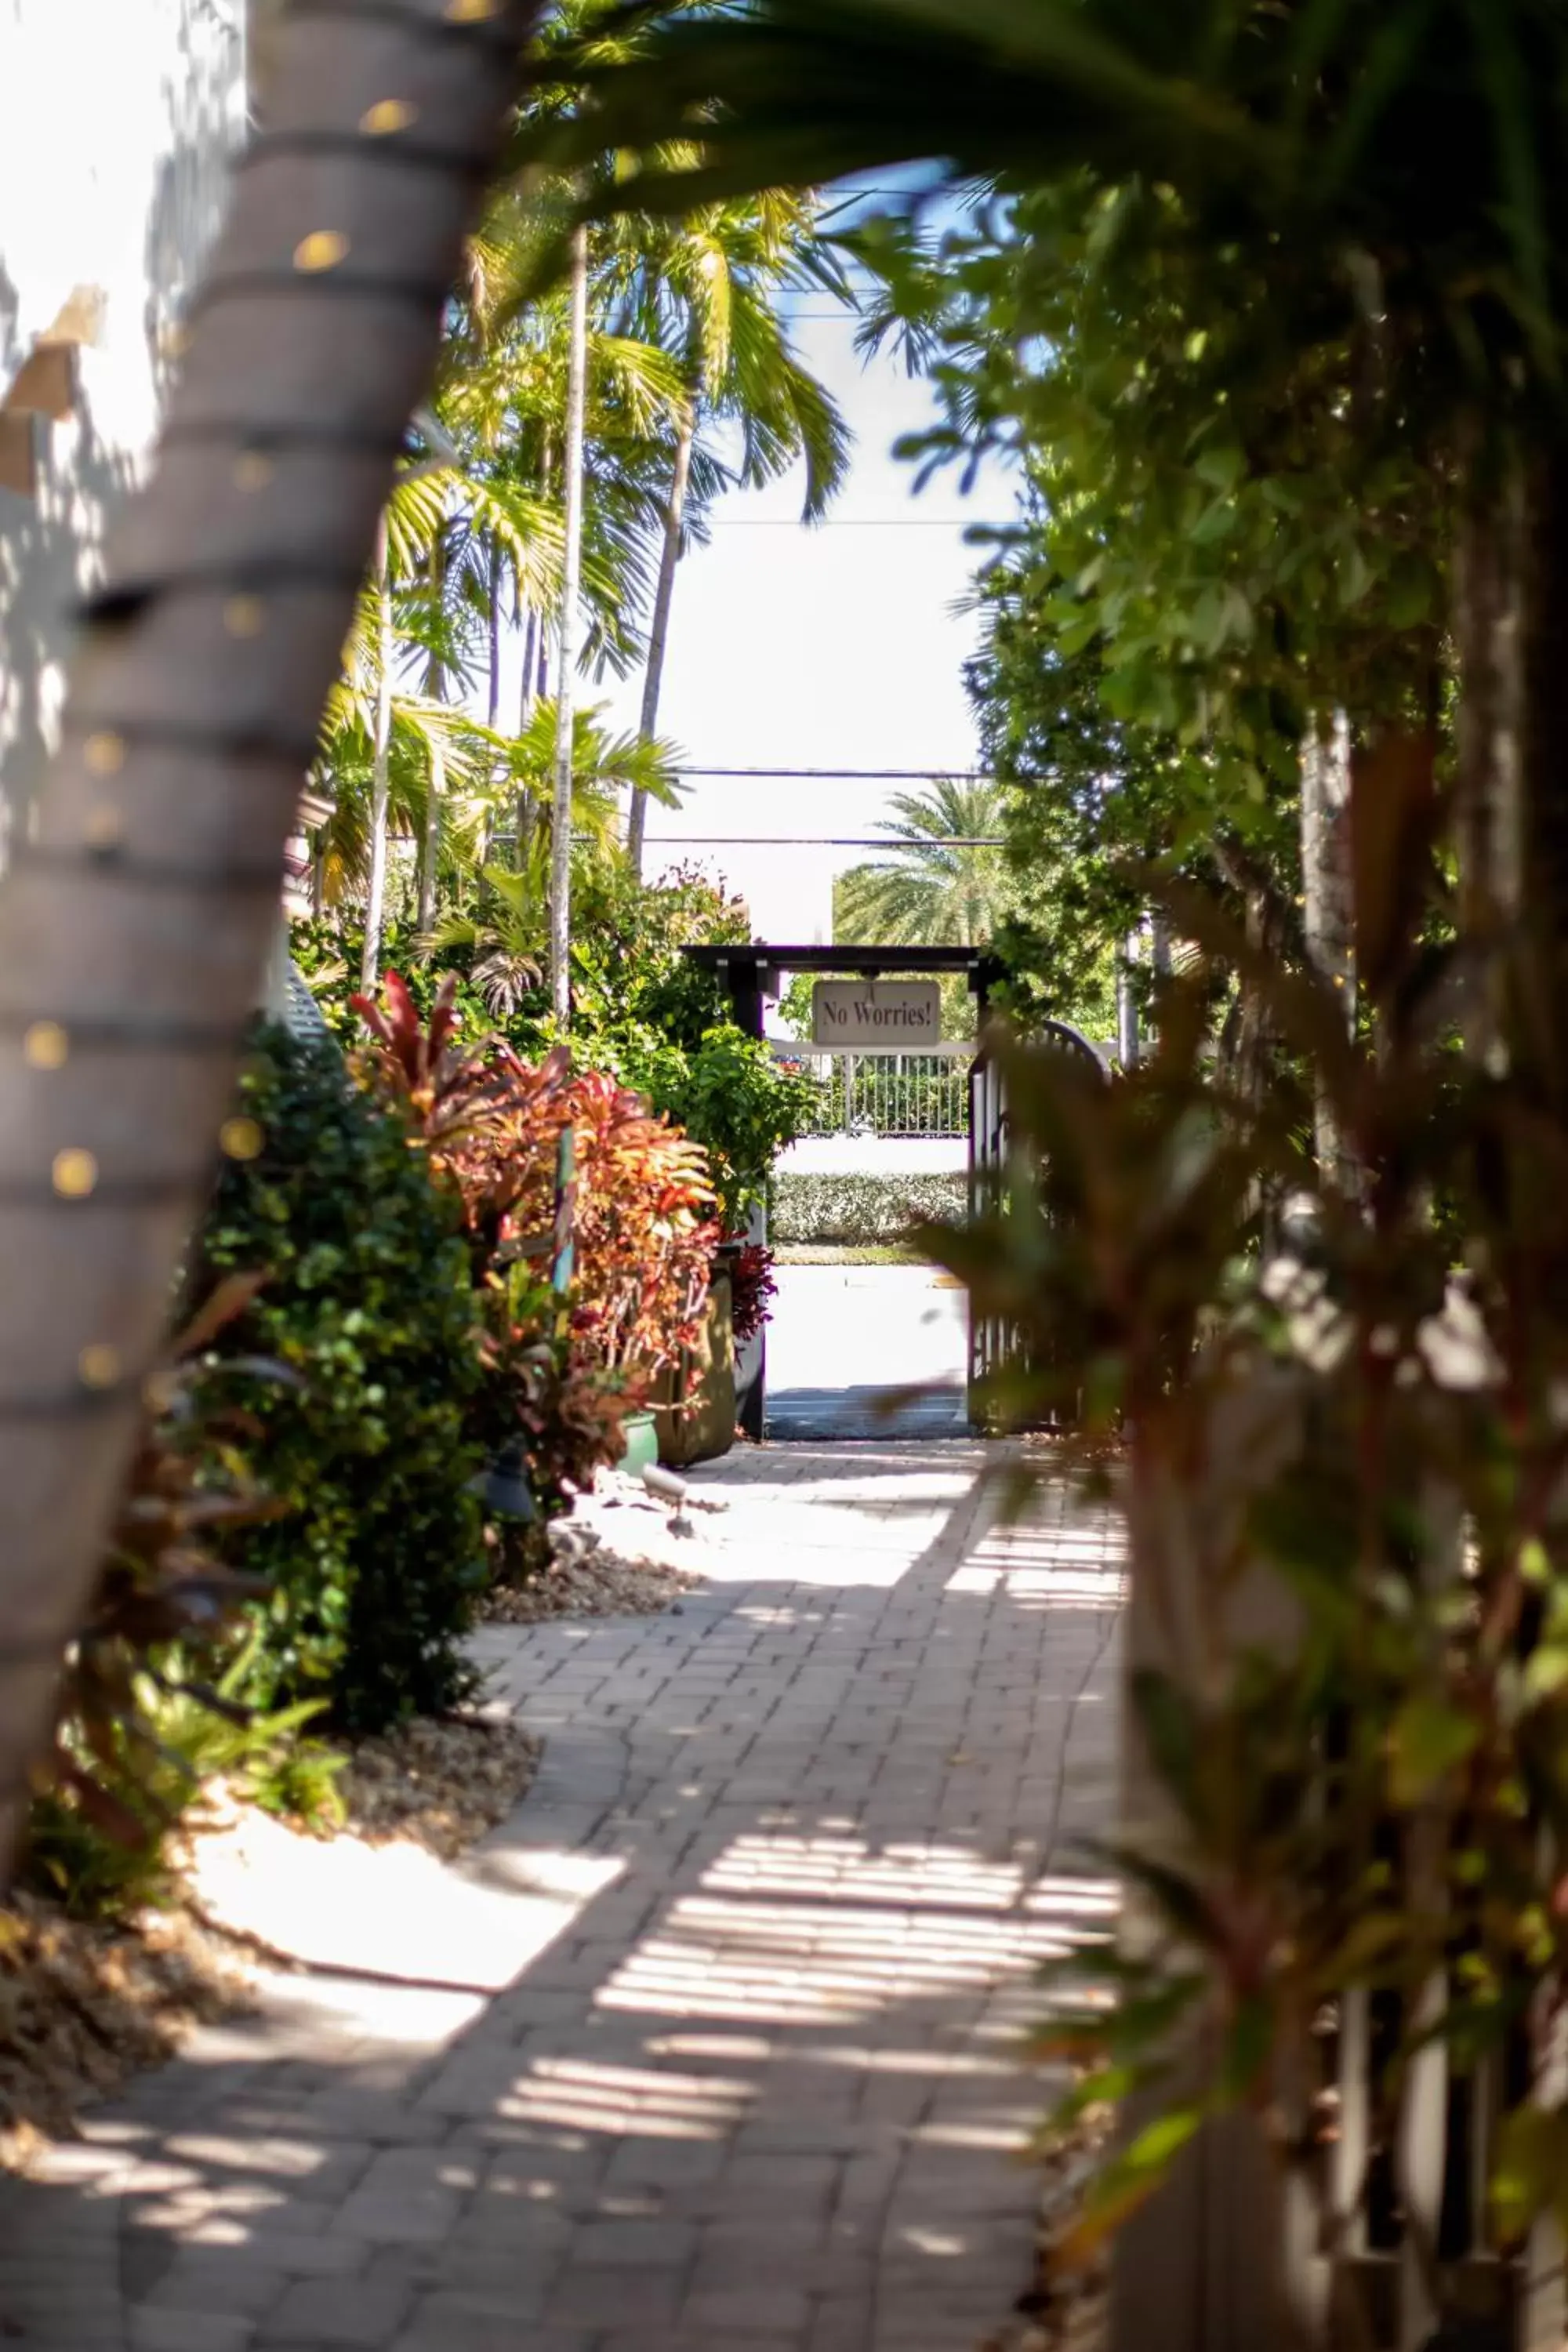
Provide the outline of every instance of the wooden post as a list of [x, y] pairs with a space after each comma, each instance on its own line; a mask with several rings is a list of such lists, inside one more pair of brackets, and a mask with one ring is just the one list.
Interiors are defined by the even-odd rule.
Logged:
[[569, 1288], [574, 1276], [574, 1218], [577, 1186], [576, 1182], [574, 1130], [569, 1122], [562, 1128], [558, 1144], [551, 1279], [552, 1291], [563, 1297]]
[[[1109, 2352], [1269, 2352], [1310, 2339], [1310, 2304], [1322, 2284], [1290, 2263], [1288, 2235], [1301, 2253], [1300, 2228], [1287, 2231], [1287, 2207], [1277, 2167], [1254, 2117], [1240, 2114], [1205, 2124], [1175, 2164], [1165, 2186], [1115, 2237], [1112, 2256]], [[1183, 1846], [1184, 1827], [1149, 1759], [1131, 1698], [1132, 1677], [1153, 1667], [1191, 1690], [1203, 1648], [1194, 1633], [1206, 1618], [1211, 1649], [1216, 1613], [1229, 1651], [1291, 1644], [1299, 1636], [1296, 1612], [1279, 1578], [1258, 1574], [1222, 1596], [1205, 1590], [1205, 1552], [1221, 1553], [1213, 1507], [1215, 1495], [1232, 1494], [1234, 1511], [1269, 1454], [1290, 1450], [1297, 1411], [1290, 1374], [1260, 1365], [1254, 1376], [1213, 1399], [1207, 1447], [1214, 1493], [1191, 1509], [1181, 1483], [1158, 1470], [1129, 1481], [1130, 1570], [1121, 1748], [1121, 1834], [1142, 1847]], [[1151, 1948], [1154, 1927], [1134, 1888], [1128, 1888], [1123, 1913], [1123, 1948], [1134, 1955]], [[1170, 2104], [1170, 2083], [1125, 2105], [1120, 2128], [1129, 2137]], [[1201, 2065], [1196, 2049], [1173, 2049], [1176, 2074]]]

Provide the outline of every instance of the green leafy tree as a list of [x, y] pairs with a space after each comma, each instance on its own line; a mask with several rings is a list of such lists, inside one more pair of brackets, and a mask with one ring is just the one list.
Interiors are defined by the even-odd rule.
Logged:
[[[1541, 935], [1561, 934], [1568, 890], [1568, 710], [1552, 647], [1568, 604], [1568, 425], [1563, 355], [1568, 309], [1568, 180], [1555, 106], [1568, 56], [1568, 26], [1535, 0], [1399, 0], [1388, 10], [1337, 5], [1149, 7], [1138, 0], [1007, 0], [979, 15], [952, 0], [903, 8], [865, 0], [768, 0], [754, 11], [665, 23], [629, 61], [573, 66], [594, 97], [594, 132], [636, 157], [605, 203], [671, 211], [761, 184], [797, 184], [917, 159], [938, 160], [938, 179], [984, 178], [1059, 205], [1087, 178], [1097, 250], [1160, 205], [1180, 218], [1190, 283], [1208, 288], [1182, 340], [1204, 362], [1227, 276], [1245, 280], [1243, 381], [1295, 380], [1284, 422], [1309, 415], [1304, 375], [1315, 353], [1340, 352], [1343, 364], [1314, 410], [1307, 465], [1336, 442], [1348, 457], [1323, 612], [1355, 604], [1365, 573], [1395, 607], [1398, 538], [1379, 564], [1356, 522], [1384, 425], [1405, 472], [1458, 487], [1445, 534], [1457, 562], [1454, 638], [1479, 700], [1507, 720], [1464, 732], [1458, 780], [1470, 918], [1499, 928], [1522, 889]], [[1184, 645], [1203, 660], [1262, 642], [1258, 608], [1194, 572], [1192, 595], [1122, 635], [1111, 659], [1178, 726], [1202, 710], [1197, 679], [1182, 675]], [[1273, 451], [1260, 467], [1234, 420], [1232, 381], [1170, 491], [1167, 543], [1201, 551], [1237, 492], [1266, 489], [1291, 469]], [[1138, 389], [1139, 355], [1121, 346], [1104, 387], [1108, 408]], [[1257, 761], [1267, 730], [1236, 698], [1240, 765]], [[676, 122], [702, 119], [702, 145], [679, 153], [658, 145]], [[1267, 560], [1264, 518], [1243, 498], [1244, 541]], [[560, 125], [548, 150], [558, 163], [582, 131]], [[1486, 844], [1525, 845], [1494, 874]], [[1213, 727], [1221, 760], [1233, 756], [1226, 728]]]

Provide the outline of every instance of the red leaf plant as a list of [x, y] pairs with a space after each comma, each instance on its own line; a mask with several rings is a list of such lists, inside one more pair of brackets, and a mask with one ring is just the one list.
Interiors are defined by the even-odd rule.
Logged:
[[474, 1252], [476, 1283], [553, 1226], [560, 1134], [570, 1124], [575, 1148], [574, 1262], [569, 1304], [574, 1349], [584, 1363], [617, 1373], [629, 1403], [643, 1402], [659, 1373], [697, 1343], [706, 1307], [710, 1261], [719, 1235], [707, 1155], [699, 1146], [604, 1071], [572, 1075], [566, 1049], [558, 1048], [536, 1066], [522, 1063], [503, 1038], [492, 1035], [466, 1049], [455, 1040], [454, 981], [445, 980], [425, 1026], [400, 976], [387, 973], [384, 1010], [360, 997], [353, 1000], [376, 1041], [364, 1063], [374, 1083], [407, 1108], [419, 1139], [460, 1192]]
[[735, 1340], [742, 1344], [755, 1337], [771, 1318], [771, 1301], [777, 1294], [773, 1253], [762, 1244], [749, 1244], [738, 1250], [731, 1267], [732, 1330]]
[[565, 1081], [546, 1108], [544, 1148], [534, 1152], [506, 1222], [507, 1230], [525, 1234], [548, 1225], [553, 1201], [556, 1142], [562, 1125], [570, 1121], [574, 1138], [577, 1190], [574, 1225], [574, 1334], [585, 1360], [619, 1372], [644, 1396], [658, 1374], [698, 1341], [706, 1307], [711, 1258], [718, 1236], [712, 1188], [705, 1151], [605, 1072], [586, 1072]]
[[570, 1060], [559, 1048], [536, 1067], [524, 1064], [499, 1034], [467, 1044], [457, 1037], [456, 977], [444, 977], [426, 1025], [401, 975], [390, 970], [384, 976], [385, 1008], [359, 994], [350, 1000], [375, 1041], [361, 1056], [361, 1067], [378, 1090], [402, 1106], [433, 1164], [457, 1185], [474, 1251], [476, 1280], [481, 1280], [500, 1244], [501, 1224], [516, 1200], [534, 1155], [534, 1139], [545, 1125], [557, 1136], [565, 1114], [550, 1117], [547, 1107], [566, 1076]]

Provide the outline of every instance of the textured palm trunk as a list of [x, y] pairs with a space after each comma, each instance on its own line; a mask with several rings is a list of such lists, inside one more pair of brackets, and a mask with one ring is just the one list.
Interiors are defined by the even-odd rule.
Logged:
[[552, 802], [550, 903], [550, 955], [552, 1008], [563, 1030], [570, 1019], [571, 856], [572, 845], [575, 674], [581, 625], [580, 593], [584, 478], [584, 433], [587, 352], [587, 247], [585, 228], [579, 226], [573, 241], [570, 290], [571, 337], [564, 469], [564, 541], [558, 639], [557, 731]]
[[[1340, 995], [1347, 1026], [1353, 1030], [1356, 1014], [1354, 872], [1352, 842], [1352, 772], [1350, 730], [1346, 713], [1339, 710], [1326, 725], [1311, 723], [1303, 740], [1300, 759], [1300, 841], [1303, 889], [1303, 927], [1309, 960]], [[1329, 1097], [1320, 1087], [1313, 1110], [1318, 1164], [1326, 1181], [1339, 1181], [1345, 1173], [1343, 1139]]]
[[[1457, 737], [1456, 836], [1459, 881], [1459, 916], [1464, 937], [1484, 951], [1500, 941], [1516, 924], [1524, 901], [1526, 687], [1524, 662], [1525, 530], [1523, 470], [1510, 457], [1490, 464], [1474, 443], [1466, 452], [1468, 487], [1456, 544], [1454, 623], [1459, 677]], [[1483, 963], [1466, 997], [1466, 1042], [1470, 1056], [1480, 1061], [1502, 1045], [1504, 1013], [1500, 972]]]
[[[1476, 576], [1462, 577], [1461, 619], [1489, 677], [1487, 725], [1464, 780], [1472, 881], [1483, 922], [1524, 945], [1524, 987], [1511, 1003], [1494, 995], [1482, 1044], [1490, 1057], [1500, 1049], [1524, 1063], [1542, 1113], [1562, 1135], [1568, 1134], [1568, 1067], [1563, 1045], [1564, 984], [1568, 978], [1568, 442], [1542, 441], [1506, 470], [1490, 531], [1480, 522]], [[1555, 2213], [1538, 2221], [1530, 2237], [1518, 2342], [1521, 2352], [1545, 2352], [1568, 2341], [1568, 2293], [1563, 2228]], [[1536, 2020], [1532, 2062], [1534, 2096], [1548, 2112], [1563, 2103], [1564, 2063], [1561, 2023], [1543, 2015]], [[1563, 1842], [1548, 1826], [1542, 1831], [1562, 1866]], [[1479, 610], [1463, 609], [1472, 593]]]
[[1568, 1069], [1562, 1041], [1565, 1016], [1563, 986], [1568, 969], [1568, 444], [1559, 443], [1536, 450], [1522, 484], [1524, 595], [1520, 669], [1522, 681], [1522, 744], [1516, 759], [1521, 775], [1520, 891], [1542, 967], [1542, 996], [1553, 1025], [1552, 1070], [1563, 1115], [1568, 1118]]
[[502, 560], [499, 544], [490, 550], [488, 588], [488, 664], [489, 680], [487, 722], [492, 730], [498, 726], [500, 698], [500, 601], [502, 583]]
[[393, 723], [393, 673], [395, 651], [385, 515], [378, 527], [375, 560], [378, 629], [378, 665], [369, 845], [369, 864], [360, 982], [362, 991], [371, 994], [376, 987], [384, 917], [390, 787], [390, 761]]
[[[665, 517], [663, 544], [649, 635], [639, 730], [646, 740], [656, 735], [671, 609], [696, 425], [697, 401], [694, 397], [682, 420], [673, 462], [670, 492]], [[647, 797], [646, 791], [634, 787], [628, 818], [627, 854], [635, 874], [641, 876], [646, 830]]]
[[[524, 636], [519, 709], [519, 735], [526, 734], [531, 720], [535, 698], [534, 682], [540, 625], [537, 610], [531, 605], [528, 609]], [[527, 871], [535, 816], [535, 800], [525, 784], [516, 793], [514, 870], [520, 874]]]
[[428, 933], [435, 921], [445, 787], [445, 760], [439, 742], [431, 743], [424, 832], [422, 839], [417, 923], [422, 933]]
[[0, 888], [0, 1767], [5, 1838], [13, 1838], [26, 1766], [52, 1713], [59, 1656], [82, 1619], [191, 1227], [209, 1192], [245, 1032], [275, 938], [287, 844], [407, 418], [431, 379], [444, 306], [487, 173], [499, 155], [530, 11], [510, 0], [401, 0], [398, 7], [301, 9], [283, 26], [268, 92], [268, 132], [240, 169], [235, 203], [198, 303], [153, 478], [109, 534], [105, 579], [72, 671], [62, 746], [41, 787], [36, 838], [20, 845]]
[[[429, 932], [435, 919], [445, 791], [445, 760], [438, 735], [431, 738], [425, 819], [419, 861], [418, 925], [422, 934]], [[437, 535], [431, 556], [432, 584], [437, 604], [443, 600], [447, 575], [447, 551], [444, 533]], [[426, 693], [431, 700], [445, 701], [447, 678], [445, 667], [438, 657], [432, 657], [426, 672]]]

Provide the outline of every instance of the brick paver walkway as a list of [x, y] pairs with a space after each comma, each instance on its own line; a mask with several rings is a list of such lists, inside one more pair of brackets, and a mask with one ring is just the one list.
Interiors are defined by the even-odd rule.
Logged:
[[453, 1884], [545, 1924], [515, 1982], [460, 1967], [412, 1982], [398, 1963], [275, 1980], [258, 2021], [208, 2034], [50, 2162], [47, 2180], [0, 2197], [0, 2322], [36, 2352], [967, 2352], [1027, 2279], [1034, 2179], [1013, 2158], [1046, 2088], [1019, 2066], [1015, 2032], [1034, 2009], [1033, 1964], [1109, 1916], [1111, 1891], [1065, 1854], [1109, 1812], [1118, 1546], [1114, 1525], [1043, 1489], [1023, 1524], [999, 1524], [984, 1448], [952, 1445], [768, 1449], [737, 1454], [707, 1477], [731, 1502], [715, 1582], [663, 1618], [489, 1632], [479, 1644], [504, 1693], [549, 1739], [544, 1772], [514, 1819]]

